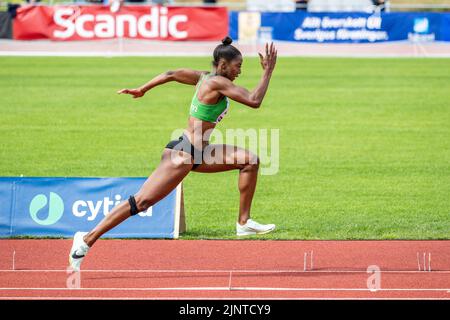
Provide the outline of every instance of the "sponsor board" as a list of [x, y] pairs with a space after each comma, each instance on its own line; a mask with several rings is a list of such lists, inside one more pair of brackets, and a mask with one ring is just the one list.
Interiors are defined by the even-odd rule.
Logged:
[[[259, 21], [260, 39], [254, 40], [261, 42], [263, 36], [267, 38], [266, 31], [270, 30], [270, 39], [284, 41], [319, 43], [371, 43], [391, 41], [410, 41], [415, 42], [450, 41], [450, 14], [446, 13], [372, 13], [374, 14], [359, 12], [346, 13], [278, 12], [261, 12], [259, 20], [254, 16], [251, 21]], [[238, 12], [230, 12], [230, 33], [235, 40], [244, 35], [241, 31], [245, 26], [240, 26], [248, 21], [240, 17], [248, 13]]]
[[[99, 223], [117, 205], [136, 193], [144, 182], [146, 178], [65, 178], [5, 177], [0, 179], [0, 237], [35, 236], [70, 237], [77, 231], [89, 231]], [[179, 237], [181, 206], [181, 184], [163, 199], [145, 211], [128, 219], [104, 235], [106, 237], [173, 238]]]
[[18, 9], [14, 23], [13, 38], [19, 40], [48, 39], [60, 41], [75, 40], [93, 40], [119, 38], [162, 40], [180, 41], [185, 40], [219, 40], [228, 34], [228, 13], [225, 7], [174, 7], [152, 6], [123, 6], [118, 12], [111, 12], [110, 6], [72, 6], [25, 6]]

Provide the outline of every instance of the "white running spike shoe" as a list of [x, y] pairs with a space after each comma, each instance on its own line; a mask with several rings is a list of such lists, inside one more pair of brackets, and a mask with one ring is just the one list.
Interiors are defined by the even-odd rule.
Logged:
[[255, 221], [251, 219], [248, 219], [245, 225], [240, 225], [237, 221], [236, 226], [237, 236], [242, 236], [260, 234], [265, 234], [275, 230], [275, 225], [273, 224], [268, 224], [266, 225], [260, 224]]
[[86, 236], [87, 232], [76, 232], [74, 236], [73, 243], [72, 247], [70, 251], [69, 260], [70, 267], [76, 272], [80, 271], [80, 267], [83, 260], [89, 250], [89, 246], [87, 245], [83, 239], [83, 238], [85, 234]]

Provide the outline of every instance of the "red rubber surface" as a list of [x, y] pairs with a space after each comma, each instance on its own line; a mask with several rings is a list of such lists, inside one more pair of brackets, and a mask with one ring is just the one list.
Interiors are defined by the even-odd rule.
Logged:
[[[67, 271], [68, 255], [72, 240], [0, 240], [0, 299], [20, 298], [31, 299], [53, 298], [76, 299], [103, 298], [165, 299], [247, 299], [305, 299], [314, 298], [329, 299], [354, 298], [375, 299], [450, 299], [450, 241], [254, 241], [248, 240], [226, 241], [198, 240], [194, 241], [178, 240], [101, 240], [91, 249], [82, 266], [82, 273], [74, 274]], [[380, 269], [378, 291], [370, 291], [368, 284], [376, 275], [367, 272], [367, 268], [373, 264]], [[417, 271], [419, 266], [423, 269], [423, 252], [427, 270], [431, 263], [431, 271]], [[306, 272], [304, 262], [304, 253], [308, 251]], [[313, 251], [313, 269], [311, 269], [311, 251]], [[14, 267], [12, 254], [15, 250]], [[419, 251], [420, 261], [416, 260]]]

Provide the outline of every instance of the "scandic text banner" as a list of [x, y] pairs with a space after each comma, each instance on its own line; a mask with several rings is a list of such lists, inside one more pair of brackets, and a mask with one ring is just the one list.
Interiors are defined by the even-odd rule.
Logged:
[[[77, 231], [88, 231], [94, 228], [116, 205], [127, 200], [130, 195], [136, 194], [147, 178], [100, 178], [26, 177], [0, 177], [0, 237], [34, 236], [71, 237]], [[179, 232], [179, 206], [181, 185], [147, 210], [129, 218], [121, 224], [105, 234], [105, 237], [136, 238], [178, 238]]]
[[228, 13], [226, 7], [173, 7], [151, 6], [123, 6], [119, 12], [111, 13], [109, 6], [73, 6], [25, 6], [18, 9], [14, 24], [13, 39], [20, 40], [49, 39], [54, 40], [93, 40], [119, 38], [127, 38], [161, 40], [220, 40], [228, 34]]

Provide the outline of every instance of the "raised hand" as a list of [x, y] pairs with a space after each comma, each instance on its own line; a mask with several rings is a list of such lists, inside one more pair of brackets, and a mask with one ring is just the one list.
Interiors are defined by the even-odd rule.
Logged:
[[264, 56], [260, 53], [258, 53], [260, 58], [260, 62], [263, 69], [264, 70], [268, 72], [272, 72], [275, 66], [277, 58], [277, 51], [274, 46], [272, 41], [269, 48], [268, 42], [267, 44], [266, 42], [265, 49], [265, 56]]
[[133, 99], [134, 97], [135, 99], [143, 96], [144, 94], [144, 92], [139, 89], [123, 89], [116, 92], [119, 94], [128, 94], [133, 95]]

